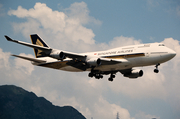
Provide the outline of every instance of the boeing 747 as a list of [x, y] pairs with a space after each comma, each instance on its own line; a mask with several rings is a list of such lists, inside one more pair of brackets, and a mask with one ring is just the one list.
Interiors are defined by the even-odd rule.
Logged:
[[34, 35], [30, 35], [32, 43], [28, 43], [16, 40], [14, 40], [7, 36], [4, 37], [9, 41], [13, 42], [33, 48], [36, 58], [33, 58], [25, 56], [15, 55], [11, 55], [13, 56], [27, 60], [31, 61], [33, 65], [51, 68], [67, 71], [76, 72], [80, 72], [87, 71], [91, 72], [87, 75], [90, 77], [94, 77], [97, 79], [103, 78], [103, 75], [110, 75], [109, 79], [107, 80], [112, 81], [115, 77], [115, 73], [120, 72], [125, 77], [132, 78], [134, 78], [143, 77], [143, 71], [134, 67], [141, 67], [153, 65], [155, 66], [154, 72], [157, 73], [159, 72], [158, 67], [160, 64], [166, 62], [176, 56], [176, 52], [171, 49], [167, 47], [162, 43], [154, 43], [134, 45], [121, 47], [116, 48], [104, 51], [91, 52], [85, 53], [75, 53], [62, 50], [60, 50], [54, 49], [48, 46], [37, 34], [32, 34]]

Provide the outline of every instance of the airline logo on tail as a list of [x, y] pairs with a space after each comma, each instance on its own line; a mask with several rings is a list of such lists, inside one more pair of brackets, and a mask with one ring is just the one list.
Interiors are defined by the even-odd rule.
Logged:
[[[37, 54], [36, 55], [37, 57], [41, 57], [43, 52], [42, 50], [37, 50]], [[38, 40], [40, 39], [37, 39], [36, 44], [37, 45], [43, 46], [43, 44]]]
[[[32, 35], [30, 35], [32, 43], [33, 44], [45, 47], [48, 47], [42, 39], [36, 34]], [[43, 51], [43, 50], [38, 49], [34, 49], [34, 51], [36, 58], [42, 57], [46, 56], [44, 52]]]

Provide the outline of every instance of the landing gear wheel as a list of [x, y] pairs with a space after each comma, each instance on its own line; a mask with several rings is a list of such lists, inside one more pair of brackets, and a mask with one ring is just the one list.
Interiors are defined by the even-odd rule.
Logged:
[[112, 82], [113, 80], [114, 79], [110, 77], [108, 80]]
[[113, 78], [115, 78], [115, 75], [113, 74], [111, 74], [109, 79], [107, 80], [112, 81], [113, 81]]
[[95, 74], [95, 78], [98, 79], [103, 78], [103, 75], [99, 74]]
[[99, 76], [99, 74], [95, 74], [95, 78], [97, 79], [101, 78]]
[[93, 73], [89, 73], [88, 76], [92, 78], [94, 76]]
[[158, 69], [154, 69], [154, 72], [157, 73], [160, 71]]
[[111, 78], [115, 78], [115, 75], [111, 75]]

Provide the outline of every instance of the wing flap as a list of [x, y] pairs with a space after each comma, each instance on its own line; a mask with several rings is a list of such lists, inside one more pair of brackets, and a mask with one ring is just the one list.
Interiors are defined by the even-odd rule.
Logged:
[[68, 62], [67, 61], [67, 65], [69, 65], [76, 68], [84, 71], [88, 68], [90, 67], [81, 61], [76, 61], [72, 60]]
[[44, 60], [36, 58], [32, 58], [24, 56], [16, 55], [12, 55], [12, 56], [20, 58], [31, 61], [39, 63], [45, 63], [47, 61], [45, 60]]

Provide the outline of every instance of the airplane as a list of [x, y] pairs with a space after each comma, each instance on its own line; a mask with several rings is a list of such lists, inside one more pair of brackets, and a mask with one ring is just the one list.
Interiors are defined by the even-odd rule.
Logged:
[[15, 55], [11, 55], [13, 56], [27, 60], [31, 61], [33, 65], [51, 68], [67, 71], [76, 72], [90, 71], [89, 72], [88, 76], [92, 78], [93, 76], [97, 79], [103, 78], [103, 75], [111, 75], [108, 79], [109, 81], [113, 81], [117, 72], [121, 72], [124, 77], [132, 78], [134, 78], [143, 77], [143, 71], [134, 67], [142, 67], [146, 66], [155, 65], [154, 73], [158, 73], [159, 72], [158, 67], [160, 64], [165, 62], [175, 57], [176, 53], [176, 52], [171, 49], [167, 47], [162, 43], [154, 43], [134, 45], [120, 47], [111, 49], [104, 51], [91, 52], [83, 53], [75, 53], [62, 50], [60, 50], [54, 49], [50, 47], [36, 34], [29, 35], [33, 44], [15, 40], [14, 40], [9, 37], [5, 35], [5, 38], [9, 41], [13, 42], [33, 48], [36, 58], [26, 57], [28, 56]]

